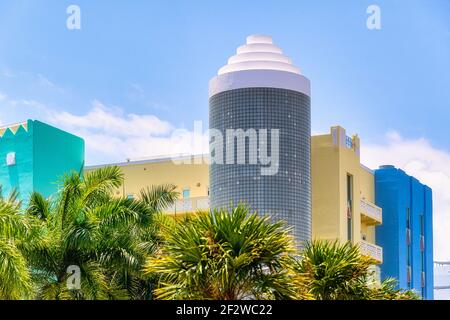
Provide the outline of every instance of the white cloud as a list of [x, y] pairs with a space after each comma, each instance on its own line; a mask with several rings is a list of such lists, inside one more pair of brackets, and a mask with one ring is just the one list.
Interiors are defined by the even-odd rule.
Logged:
[[0, 124], [5, 124], [18, 122], [23, 121], [27, 119], [43, 119], [47, 116], [49, 108], [45, 105], [35, 100], [29, 99], [15, 99], [10, 97], [4, 93], [0, 92], [0, 118], [1, 120]]
[[405, 139], [398, 133], [394, 131], [386, 135], [386, 144], [363, 145], [361, 151], [362, 162], [369, 167], [376, 168], [384, 164], [391, 164], [402, 169], [407, 173], [417, 178], [423, 183], [427, 185], [433, 189], [433, 198], [434, 254], [435, 260], [450, 260], [450, 157], [450, 153], [433, 147], [429, 141], [423, 138], [417, 139]]
[[207, 152], [208, 144], [208, 138], [204, 133], [178, 129], [168, 122], [164, 121], [153, 115], [141, 115], [126, 113], [121, 109], [108, 107], [98, 101], [94, 101], [90, 110], [85, 115], [77, 115], [64, 111], [51, 111], [46, 120], [53, 125], [85, 138], [86, 146], [86, 163], [91, 164], [97, 164], [103, 162], [125, 161], [127, 159], [136, 159], [149, 157], [185, 154], [195, 154]]
[[75, 115], [68, 112], [64, 112], [54, 113], [50, 120], [60, 124], [65, 127], [72, 129], [86, 129], [104, 133], [115, 136], [134, 136], [136, 137], [154, 135], [164, 135], [170, 132], [173, 128], [168, 122], [164, 121], [153, 115], [124, 114], [122, 110], [118, 108], [108, 108], [98, 101], [94, 101], [91, 109], [87, 114], [80, 116]]
[[97, 164], [126, 161], [126, 159], [136, 159], [161, 156], [208, 153], [208, 136], [202, 132], [195, 132], [178, 128], [170, 123], [150, 114], [142, 114], [126, 113], [122, 108], [106, 106], [97, 100], [93, 101], [89, 110], [81, 115], [52, 108], [38, 101], [29, 99], [14, 99], [0, 92], [0, 125], [25, 120], [24, 115], [29, 119], [38, 119], [84, 138], [86, 145], [86, 164]]
[[[114, 108], [104, 105], [98, 101], [93, 101], [90, 110], [84, 114], [79, 115], [65, 111], [59, 111], [35, 100], [27, 99], [15, 99], [0, 91], [0, 124], [25, 120], [23, 116], [48, 122], [58, 127], [83, 137], [86, 142], [86, 164], [96, 164], [119, 161], [124, 161], [128, 158], [132, 159], [166, 155], [196, 153], [206, 153], [208, 149], [208, 138], [203, 132], [195, 133], [191, 131], [177, 129], [174, 125], [151, 114], [140, 115], [126, 112], [120, 108]], [[393, 131], [386, 134], [386, 143], [382, 144], [363, 145], [362, 152], [362, 162], [370, 167], [375, 168], [383, 164], [392, 164], [404, 170], [432, 188], [434, 200], [434, 230], [435, 258], [441, 260], [450, 260], [450, 153], [433, 147], [427, 139], [405, 139], [398, 133]]]

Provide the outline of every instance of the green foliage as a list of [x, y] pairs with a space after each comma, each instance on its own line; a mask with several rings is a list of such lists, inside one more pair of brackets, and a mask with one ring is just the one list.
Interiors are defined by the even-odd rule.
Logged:
[[179, 193], [175, 191], [176, 186], [172, 184], [165, 184], [161, 185], [153, 186], [145, 189], [141, 190], [139, 198], [146, 204], [155, 211], [161, 212], [161, 211], [169, 206], [174, 203], [179, 196]]
[[[142, 276], [142, 266], [148, 257], [156, 248], [158, 238], [154, 222], [155, 215], [167, 205], [171, 204], [177, 198], [173, 186], [159, 186], [148, 190], [145, 201], [113, 197], [113, 191], [121, 185], [124, 179], [119, 167], [107, 167], [90, 172], [83, 177], [76, 173], [68, 174], [62, 181], [60, 191], [55, 199], [46, 199], [36, 193], [32, 194], [25, 215], [38, 221], [34, 240], [31, 244], [21, 246], [21, 250], [27, 258], [35, 289], [36, 299], [148, 299], [151, 295], [151, 281]], [[81, 274], [81, 289], [71, 291], [66, 284], [70, 275], [67, 271], [69, 266], [79, 266]]]
[[31, 281], [25, 258], [22, 254], [18, 247], [19, 244], [28, 240], [31, 227], [31, 222], [20, 214], [19, 209], [19, 204], [17, 201], [17, 192], [13, 192], [7, 199], [0, 195], [0, 300], [5, 299], [23, 299], [30, 296], [32, 287]]
[[407, 291], [395, 290], [395, 282], [391, 279], [385, 281], [378, 285], [373, 279], [373, 275], [369, 268], [377, 262], [370, 258], [360, 254], [359, 247], [348, 242], [343, 244], [337, 242], [323, 241], [314, 241], [305, 245], [305, 248], [301, 254], [300, 259], [293, 259], [291, 266], [297, 275], [297, 283], [302, 283], [302, 289], [313, 295], [314, 299], [321, 300], [358, 300], [381, 299], [413, 299], [416, 297], [413, 292]]
[[411, 290], [406, 290], [396, 289], [397, 280], [392, 278], [388, 278], [383, 281], [380, 285], [375, 285], [372, 289], [372, 295], [371, 299], [376, 300], [419, 300], [420, 296]]
[[255, 214], [250, 214], [247, 207], [240, 205], [229, 212], [222, 210], [205, 213], [199, 213], [196, 217], [183, 220], [164, 230], [165, 242], [158, 255], [149, 259], [145, 268], [146, 274], [158, 274], [160, 278], [160, 285], [156, 292], [158, 299], [214, 299], [229, 300], [255, 298], [260, 299], [290, 298], [294, 297], [294, 291], [290, 283], [290, 275], [284, 263], [288, 253], [293, 252], [292, 241], [289, 231], [283, 228], [282, 223], [270, 223], [268, 218], [262, 218]]
[[[203, 212], [177, 219], [165, 215], [163, 211], [177, 200], [178, 194], [174, 185], [154, 186], [141, 191], [138, 199], [116, 198], [112, 193], [123, 184], [123, 177], [119, 167], [107, 167], [90, 172], [84, 176], [74, 173], [67, 175], [61, 182], [60, 190], [55, 198], [47, 199], [37, 193], [31, 194], [27, 207], [22, 211], [16, 190], [6, 198], [0, 193], [0, 299], [47, 299], [51, 300], [84, 299], [151, 299], [154, 293], [158, 299], [216, 299], [225, 300], [248, 299], [394, 300], [412, 300], [420, 298], [413, 291], [396, 289], [396, 281], [389, 278], [380, 284], [373, 280], [371, 268], [375, 261], [361, 254], [358, 246], [327, 241], [315, 241], [306, 244], [301, 252], [295, 251], [290, 231], [280, 222], [271, 222], [269, 217], [262, 217], [248, 211], [248, 207], [240, 205], [230, 211], [222, 210]], [[69, 266], [77, 266], [80, 270], [81, 288], [76, 290], [68, 288]]]

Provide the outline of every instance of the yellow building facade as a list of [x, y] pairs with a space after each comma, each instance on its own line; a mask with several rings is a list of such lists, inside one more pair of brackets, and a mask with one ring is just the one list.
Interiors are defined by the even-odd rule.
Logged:
[[[348, 137], [343, 127], [332, 127], [329, 134], [313, 136], [311, 148], [312, 192], [312, 237], [316, 239], [338, 240], [342, 242], [350, 241], [355, 244], [359, 244], [363, 253], [369, 255], [381, 263], [382, 259], [382, 248], [375, 244], [375, 227], [382, 223], [382, 210], [374, 204], [375, 200], [374, 177], [372, 171], [360, 164], [360, 142], [358, 136]], [[168, 183], [175, 184], [180, 195], [180, 199], [168, 210], [169, 214], [180, 215], [198, 210], [209, 210], [209, 166], [205, 160], [207, 155], [200, 155], [191, 157], [151, 159], [114, 164], [120, 167], [124, 175], [124, 183], [122, 187], [115, 191], [117, 196], [130, 197], [139, 197], [140, 190], [149, 186]], [[87, 171], [104, 166], [98, 166], [86, 167]]]
[[362, 252], [374, 258], [378, 263], [382, 263], [382, 248], [375, 244], [375, 227], [382, 223], [382, 210], [374, 204], [375, 200], [375, 191], [374, 176], [371, 170], [363, 166], [360, 161], [360, 141], [358, 136], [348, 137], [344, 128], [337, 126], [331, 128], [331, 133], [323, 135], [312, 136], [311, 164], [312, 176], [312, 237], [316, 239], [338, 240], [342, 242], [350, 241], [355, 244], [359, 244]]
[[[109, 164], [120, 167], [124, 176], [124, 183], [120, 189], [115, 190], [116, 196], [138, 198], [141, 190], [153, 185], [168, 184], [173, 184], [177, 186], [176, 190], [180, 195], [179, 200], [169, 209], [167, 213], [172, 214], [181, 214], [201, 210], [209, 209], [209, 165], [203, 160], [204, 156], [200, 156], [169, 158], [160, 158]], [[87, 172], [108, 165], [100, 165], [98, 166], [90, 166], [85, 169]]]

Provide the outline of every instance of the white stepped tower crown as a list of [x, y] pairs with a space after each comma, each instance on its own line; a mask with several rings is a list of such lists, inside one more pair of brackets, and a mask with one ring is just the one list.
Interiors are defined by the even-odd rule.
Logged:
[[220, 75], [225, 73], [246, 70], [274, 70], [290, 72], [297, 74], [300, 74], [300, 70], [293, 65], [291, 59], [284, 55], [282, 50], [273, 43], [272, 37], [263, 35], [252, 35], [247, 37], [247, 43], [237, 49], [237, 54], [233, 56], [228, 60], [228, 64], [220, 69], [218, 73]]
[[297, 91], [310, 96], [310, 84], [309, 80], [300, 74], [300, 69], [293, 65], [292, 60], [288, 57], [284, 55], [282, 50], [273, 43], [272, 37], [264, 35], [251, 35], [247, 37], [246, 44], [238, 47], [236, 54], [229, 58], [227, 65], [219, 69], [218, 75], [210, 81], [209, 92], [210, 97], [221, 92], [240, 88], [261, 87], [266, 87], [286, 89]]

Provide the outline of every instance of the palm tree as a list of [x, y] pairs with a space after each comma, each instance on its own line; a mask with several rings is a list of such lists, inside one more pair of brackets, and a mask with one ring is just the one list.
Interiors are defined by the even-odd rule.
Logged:
[[290, 283], [291, 279], [289, 272], [284, 263], [289, 253], [293, 252], [293, 242], [288, 230], [284, 228], [281, 222], [271, 223], [268, 217], [262, 218], [255, 214], [249, 214], [249, 208], [240, 205], [230, 211], [222, 210], [217, 210], [206, 213], [199, 213], [193, 217], [189, 217], [181, 221], [172, 222], [170, 228], [164, 228], [165, 242], [156, 256], [149, 258], [144, 271], [150, 275], [157, 274], [160, 278], [159, 288], [155, 290], [157, 297], [161, 299], [207, 299], [230, 300], [255, 298], [259, 299], [292, 298], [295, 293]]
[[30, 297], [32, 290], [31, 279], [27, 267], [26, 261], [19, 248], [20, 243], [28, 241], [30, 237], [31, 222], [19, 213], [20, 204], [17, 200], [17, 192], [13, 192], [6, 200], [2, 195], [0, 187], [0, 300], [22, 299]]
[[161, 226], [167, 224], [168, 217], [164, 214], [164, 210], [175, 202], [179, 195], [175, 190], [177, 186], [170, 184], [164, 184], [148, 187], [140, 191], [139, 200], [140, 204], [145, 206], [147, 210], [152, 213], [152, 219], [151, 223], [136, 223], [122, 228], [118, 233], [123, 240], [127, 237], [127, 242], [132, 243], [135, 248], [135, 263], [129, 268], [120, 267], [120, 263], [114, 266], [115, 270], [110, 275], [118, 280], [122, 287], [126, 288], [131, 299], [138, 300], [145, 300], [153, 298], [153, 290], [157, 279], [154, 277], [144, 277], [142, 270], [143, 266], [149, 255], [154, 254], [162, 242], [160, 231]]
[[380, 299], [412, 299], [416, 298], [415, 294], [409, 291], [395, 290], [395, 281], [391, 279], [386, 280], [379, 285], [373, 279], [370, 267], [376, 263], [373, 259], [360, 254], [359, 247], [348, 242], [340, 245], [337, 241], [332, 242], [328, 241], [313, 241], [306, 244], [304, 250], [301, 254], [299, 259], [293, 259], [291, 266], [295, 273], [297, 274], [296, 283], [301, 285], [302, 291], [306, 289], [315, 299], [322, 300], [357, 300]]
[[[32, 194], [25, 214], [30, 217], [34, 217], [40, 221], [40, 240], [22, 248], [28, 260], [33, 279], [37, 285], [37, 299], [147, 299], [151, 290], [151, 281], [142, 277], [142, 266], [148, 255], [154, 251], [156, 240], [155, 215], [176, 199], [175, 187], [170, 185], [151, 188], [142, 192], [142, 200], [114, 197], [112, 192], [123, 184], [123, 175], [118, 167], [106, 167], [87, 173], [84, 177], [77, 173], [72, 173], [64, 178], [61, 189], [55, 199], [46, 199], [37, 193]], [[73, 288], [67, 285], [74, 277], [79, 277], [81, 284], [79, 288]], [[70, 274], [70, 269], [79, 270], [79, 274]]]
[[371, 299], [374, 300], [417, 300], [421, 298], [415, 291], [411, 290], [404, 290], [396, 288], [397, 284], [397, 280], [393, 278], [386, 278], [381, 284], [376, 286], [372, 288], [372, 295]]

